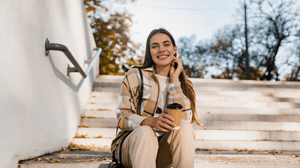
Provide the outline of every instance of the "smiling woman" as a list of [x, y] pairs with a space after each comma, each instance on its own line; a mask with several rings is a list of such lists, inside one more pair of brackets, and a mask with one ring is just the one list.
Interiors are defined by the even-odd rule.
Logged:
[[[174, 168], [181, 167], [190, 168], [194, 166], [194, 159], [195, 151], [194, 142], [195, 136], [192, 125], [195, 122], [200, 125], [196, 118], [195, 103], [195, 92], [192, 84], [185, 74], [181, 60], [178, 57], [176, 44], [172, 35], [166, 30], [161, 28], [153, 30], [149, 35], [147, 40], [144, 64], [140, 67], [142, 78], [137, 68], [130, 69], [125, 76], [122, 84], [117, 107], [118, 126], [121, 130], [112, 143], [111, 149], [114, 156], [122, 162], [125, 167], [163, 168], [173, 166]], [[175, 128], [174, 119], [171, 115], [167, 114], [167, 105], [177, 103], [183, 105], [180, 126], [179, 130]], [[137, 103], [140, 96], [142, 99], [141, 104]], [[140, 88], [143, 88], [143, 95], [138, 95], [141, 93]], [[123, 158], [120, 160], [119, 152]], [[145, 80], [141, 84], [142, 79]]]

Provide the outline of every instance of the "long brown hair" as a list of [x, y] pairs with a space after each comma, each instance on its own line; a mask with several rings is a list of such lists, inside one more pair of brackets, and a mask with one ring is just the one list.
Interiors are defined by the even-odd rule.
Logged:
[[[191, 108], [193, 113], [191, 123], [197, 122], [195, 123], [198, 125], [203, 125], [197, 121], [196, 107], [195, 102], [196, 104], [196, 96], [195, 91], [194, 91], [192, 82], [189, 80], [184, 70], [183, 70], [180, 75], [179, 78], [181, 85], [182, 90], [184, 94], [190, 101]], [[173, 46], [176, 46], [175, 40], [174, 39], [170, 32], [169, 33], [166, 29], [160, 28], [159, 29], [155, 29], [151, 31], [147, 39], [146, 45], [146, 49], [143, 66], [140, 68], [146, 68], [154, 66], [155, 64], [152, 58], [150, 50], [150, 41], [153, 36], [159, 33], [161, 33], [165, 34], [169, 37], [171, 41]], [[177, 52], [175, 56], [179, 55], [177, 54]]]

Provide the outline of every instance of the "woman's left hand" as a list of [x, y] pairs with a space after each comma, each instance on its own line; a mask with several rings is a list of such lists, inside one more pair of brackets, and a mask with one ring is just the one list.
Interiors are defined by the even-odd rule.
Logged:
[[[179, 76], [183, 70], [183, 66], [182, 62], [179, 58], [175, 57], [174, 58], [171, 64], [170, 73], [171, 83], [178, 82], [179, 82]], [[175, 70], [175, 63], [177, 63], [177, 67]]]

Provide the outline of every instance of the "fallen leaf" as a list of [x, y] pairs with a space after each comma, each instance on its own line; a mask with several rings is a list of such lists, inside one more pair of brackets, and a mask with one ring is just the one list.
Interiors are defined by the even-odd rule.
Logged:
[[101, 147], [97, 147], [93, 145], [94, 146], [89, 146], [79, 145], [71, 143], [69, 146], [69, 149], [73, 151], [74, 150], [90, 150], [94, 149], [101, 150], [109, 150], [111, 149], [107, 146]]
[[102, 138], [104, 136], [100, 135], [96, 137], [93, 138]]
[[86, 138], [87, 134], [83, 135], [80, 135], [76, 133], [75, 137], [73, 138]]
[[77, 127], [82, 128], [89, 128], [91, 126], [80, 125]]
[[50, 161], [51, 163], [60, 162], [60, 160], [54, 159]]
[[97, 109], [97, 111], [110, 111], [112, 110], [106, 109]]

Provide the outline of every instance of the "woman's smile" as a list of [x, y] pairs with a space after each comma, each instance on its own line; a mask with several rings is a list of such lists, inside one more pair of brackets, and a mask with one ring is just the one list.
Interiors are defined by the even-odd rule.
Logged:
[[165, 59], [170, 55], [162, 55], [160, 56], [156, 57], [160, 59]]

